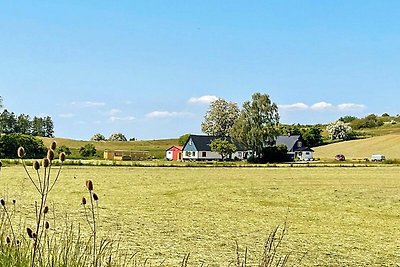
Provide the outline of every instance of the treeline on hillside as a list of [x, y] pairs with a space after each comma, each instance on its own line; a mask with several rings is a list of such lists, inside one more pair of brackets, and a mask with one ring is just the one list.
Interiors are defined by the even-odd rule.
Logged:
[[368, 115], [362, 118], [358, 118], [353, 116], [345, 116], [340, 118], [339, 120], [345, 123], [348, 123], [350, 127], [354, 130], [360, 130], [369, 128], [373, 128], [382, 126], [385, 124], [396, 124], [400, 122], [400, 117], [399, 115], [395, 116], [390, 116], [389, 114], [385, 113], [380, 116], [373, 114]]
[[21, 114], [17, 116], [14, 112], [10, 112], [6, 109], [0, 113], [0, 134], [6, 134], [19, 133], [27, 135], [46, 137], [54, 137], [54, 124], [50, 116], [40, 117], [35, 116], [31, 119], [29, 115]]

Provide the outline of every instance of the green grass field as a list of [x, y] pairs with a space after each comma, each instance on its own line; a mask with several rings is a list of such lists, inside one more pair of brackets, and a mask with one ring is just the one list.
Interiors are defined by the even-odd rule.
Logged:
[[[66, 212], [73, 221], [85, 223], [80, 204], [82, 196], [86, 193], [84, 183], [86, 179], [93, 179], [94, 189], [99, 195], [101, 234], [121, 238], [121, 246], [131, 253], [139, 252], [138, 257], [143, 260], [147, 258], [155, 265], [165, 260], [166, 265], [178, 265], [186, 253], [190, 252], [190, 266], [198, 266], [203, 262], [211, 266], [227, 266], [235, 257], [235, 241], [239, 242], [240, 246], [249, 248], [249, 262], [259, 258], [264, 240], [274, 226], [287, 222], [289, 230], [283, 245], [283, 252], [292, 251], [292, 260], [299, 259], [307, 251], [301, 266], [395, 266], [400, 263], [400, 167], [386, 167], [350, 168], [329, 167], [305, 168], [169, 168], [87, 167], [66, 167], [57, 186], [48, 200], [55, 204], [57, 222], [61, 225]], [[21, 166], [3, 167], [0, 176], [1, 193], [9, 199], [16, 198], [18, 209], [22, 211], [23, 217], [32, 217], [34, 196], [32, 187]], [[28, 225], [32, 222], [28, 219], [22, 219]]]

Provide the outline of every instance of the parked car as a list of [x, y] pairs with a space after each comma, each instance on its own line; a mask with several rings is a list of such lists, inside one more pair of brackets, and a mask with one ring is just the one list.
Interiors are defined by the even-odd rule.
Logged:
[[345, 161], [346, 160], [344, 155], [342, 154], [339, 154], [335, 155], [335, 160], [341, 161]]
[[371, 161], [383, 161], [385, 160], [385, 156], [381, 154], [373, 154], [371, 157]]

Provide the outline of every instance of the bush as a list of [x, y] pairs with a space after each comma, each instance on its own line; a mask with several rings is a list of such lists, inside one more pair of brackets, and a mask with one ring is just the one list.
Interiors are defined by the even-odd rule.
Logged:
[[94, 145], [89, 143], [79, 149], [79, 152], [81, 156], [86, 157], [91, 157], [96, 155], [97, 151]]
[[19, 147], [22, 146], [25, 148], [27, 158], [42, 158], [46, 153], [46, 149], [43, 143], [43, 141], [38, 138], [33, 136], [16, 133], [1, 135], [0, 138], [0, 158], [16, 158], [17, 156], [16, 152]]
[[68, 147], [64, 145], [60, 146], [58, 149], [57, 147], [57, 152], [59, 153], [63, 152], [68, 156], [72, 154], [72, 153], [69, 147]]

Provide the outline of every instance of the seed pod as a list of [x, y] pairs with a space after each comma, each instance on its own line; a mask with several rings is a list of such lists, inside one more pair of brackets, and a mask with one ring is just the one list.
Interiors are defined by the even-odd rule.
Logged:
[[86, 198], [84, 196], [82, 199], [82, 205], [86, 205], [87, 201], [86, 203]]
[[45, 224], [45, 229], [49, 229], [50, 226], [48, 221], [46, 221]]
[[93, 193], [93, 198], [95, 201], [99, 201], [97, 200], [99, 199], [96, 193]]
[[5, 204], [5, 201], [6, 200], [2, 199], [1, 198], [0, 203], [4, 208]]
[[44, 214], [47, 214], [49, 210], [48, 206], [45, 206], [44, 211], [43, 210]]
[[47, 157], [50, 161], [54, 160], [54, 155], [55, 157], [54, 151], [51, 149], [49, 149], [47, 153]]
[[33, 233], [32, 228], [31, 230], [28, 226], [27, 231], [27, 233], [30, 238], [33, 238]]
[[87, 180], [86, 182], [86, 186], [89, 191], [92, 191], [93, 189], [93, 184], [91, 180]]
[[6, 243], [9, 244], [11, 243], [11, 241], [10, 237], [7, 236], [6, 239]]
[[42, 161], [42, 166], [45, 168], [49, 167], [50, 162], [48, 158], [44, 158]]
[[14, 206], [16, 204], [16, 200], [14, 199], [12, 201]]
[[57, 145], [56, 141], [53, 141], [50, 146], [50, 150], [51, 149], [54, 151], [56, 149]]
[[64, 162], [66, 157], [65, 153], [63, 152], [62, 151], [59, 155], [59, 160], [62, 162]]
[[25, 150], [22, 146], [18, 148], [17, 153], [17, 154], [19, 158], [23, 158], [25, 155]]
[[35, 162], [34, 160], [33, 167], [36, 171], [40, 169], [40, 163], [36, 160]]

